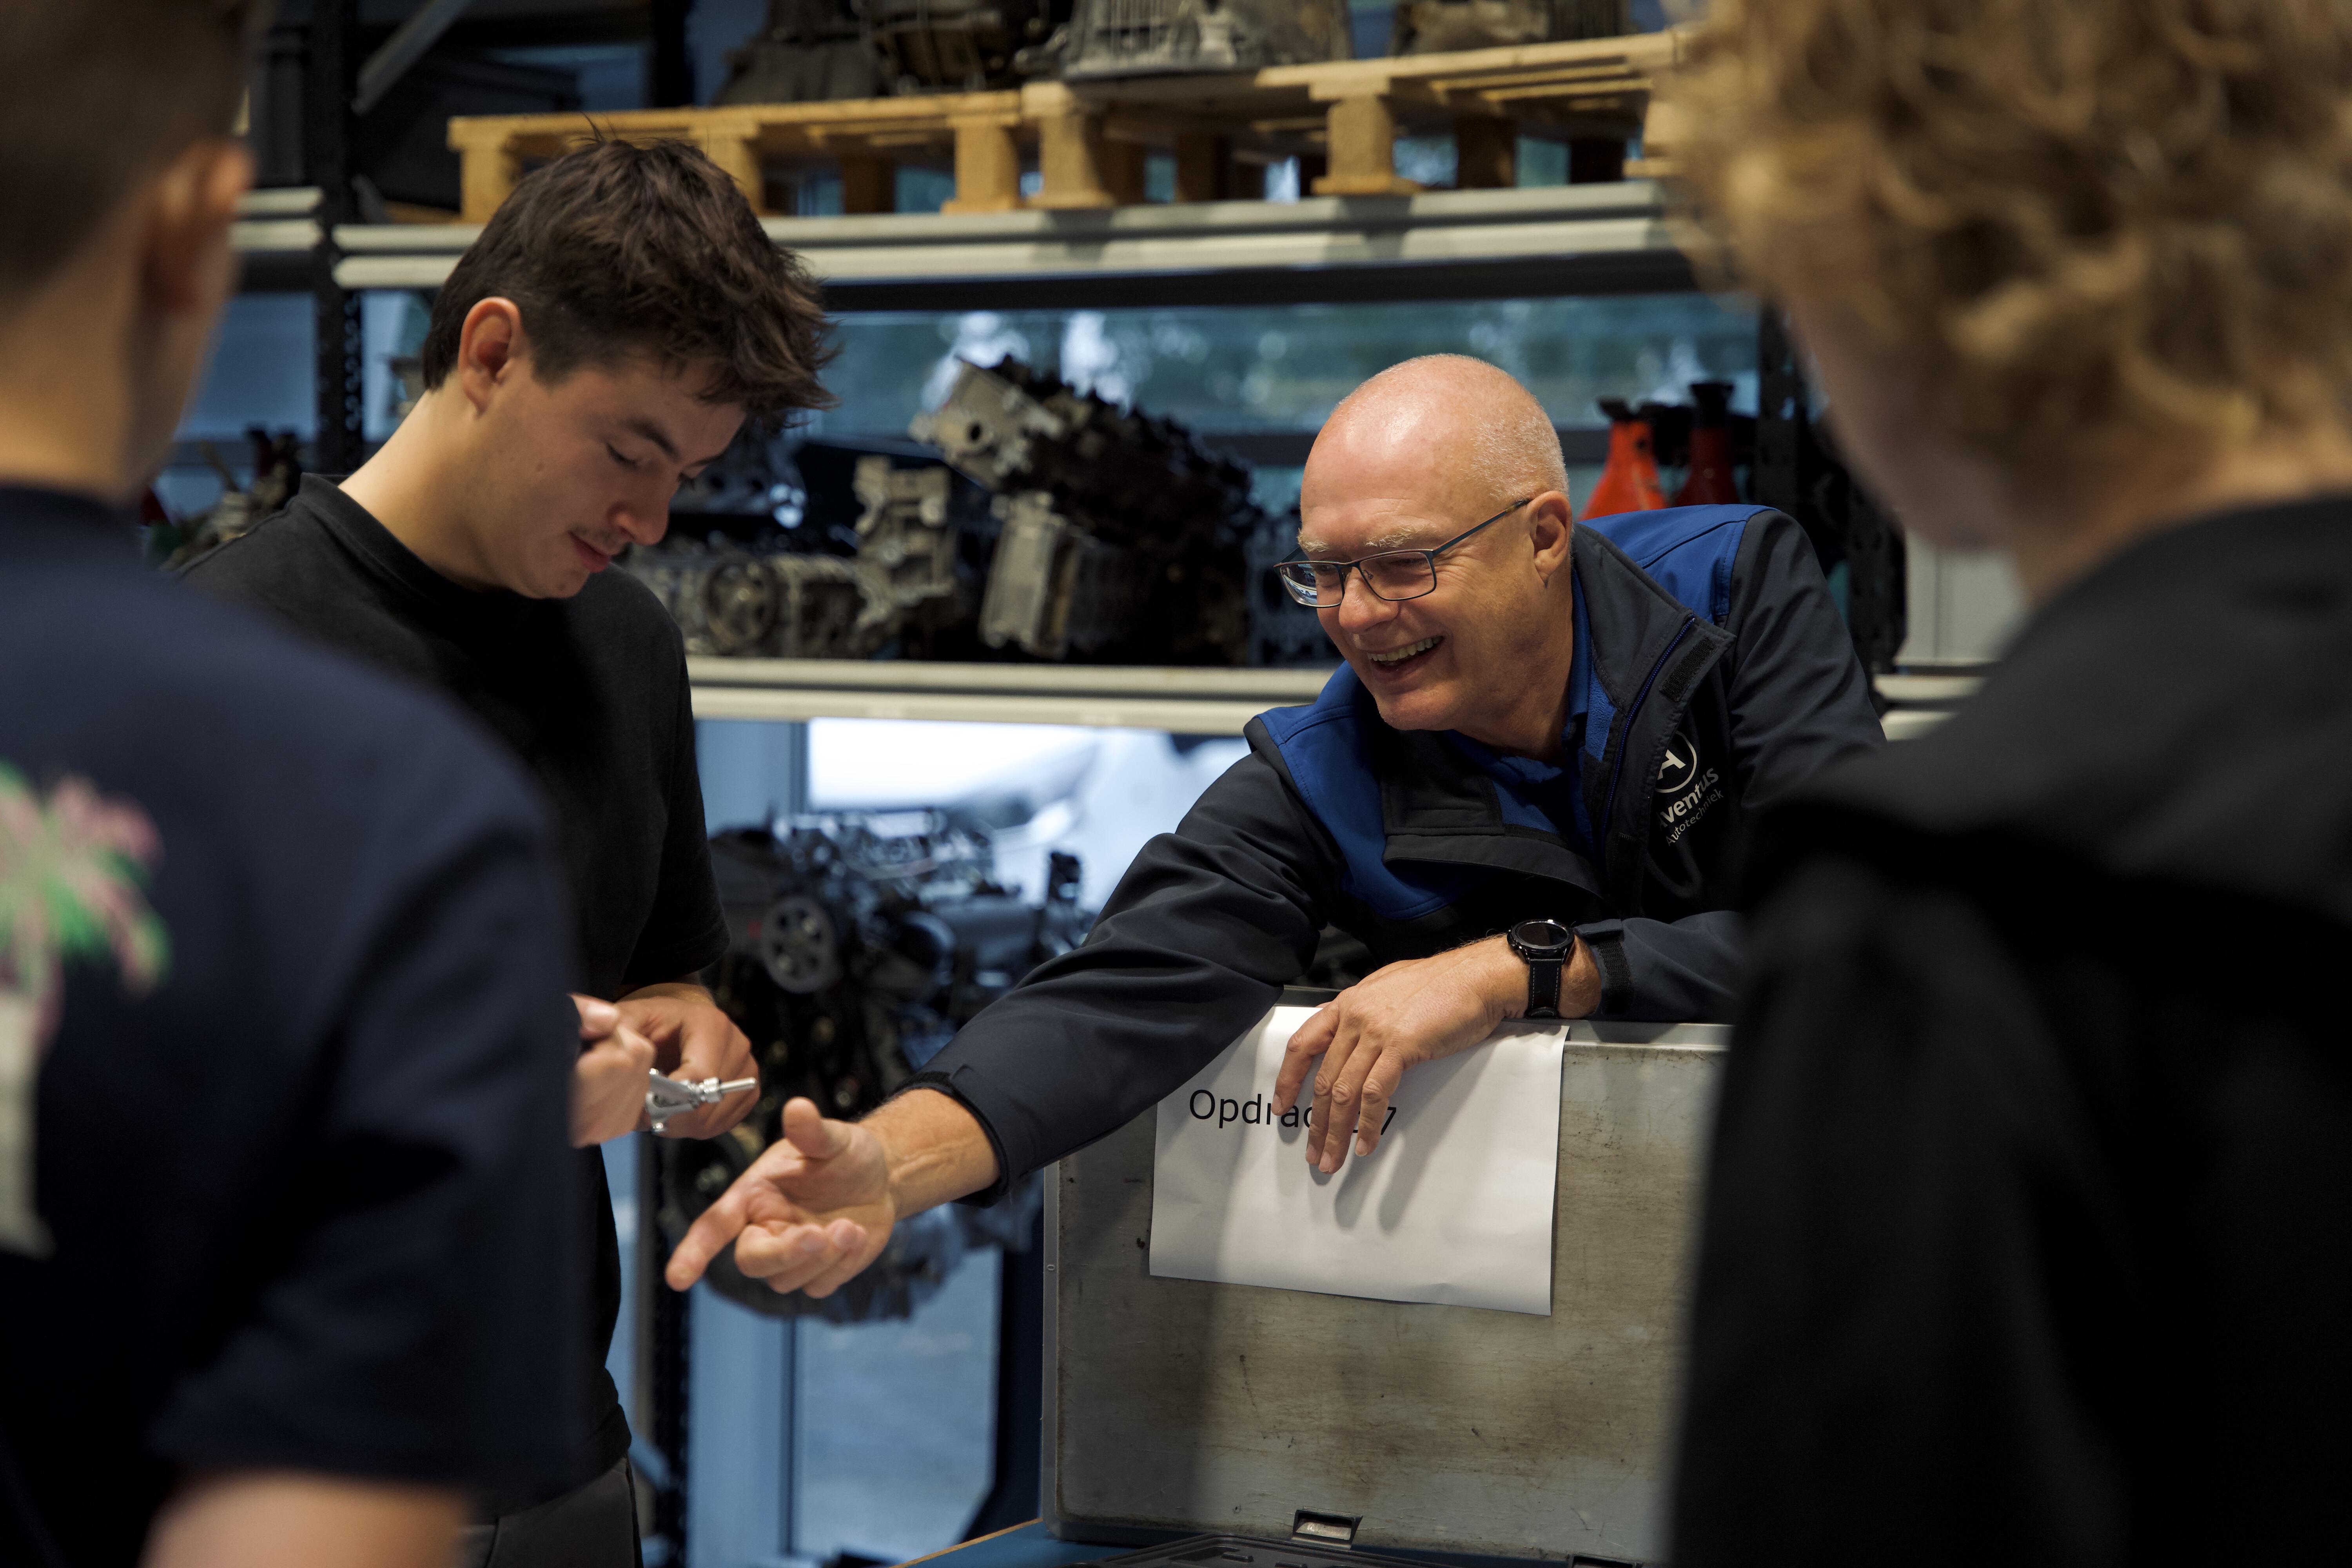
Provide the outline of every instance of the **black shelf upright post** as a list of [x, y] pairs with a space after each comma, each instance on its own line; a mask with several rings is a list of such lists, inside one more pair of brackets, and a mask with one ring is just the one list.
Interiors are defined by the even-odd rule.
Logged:
[[658, 1461], [658, 1473], [652, 1477], [652, 1512], [645, 1542], [647, 1568], [657, 1559], [667, 1568], [683, 1568], [688, 1560], [692, 1296], [668, 1289], [661, 1275], [668, 1246], [664, 1223], [676, 1180], [668, 1149], [648, 1134], [637, 1140], [643, 1147], [639, 1178], [640, 1275], [646, 1305], [645, 1384], [640, 1406], [645, 1420], [638, 1435]]
[[1033, 1222], [1025, 1248], [1005, 1247], [1002, 1254], [992, 1481], [966, 1527], [964, 1540], [971, 1540], [1036, 1519], [1041, 1510], [1044, 1360], [1044, 1218], [1042, 1212]]
[[689, 41], [689, 19], [695, 0], [650, 0], [649, 12], [651, 37], [647, 58], [647, 107], [659, 108], [691, 106], [697, 102], [697, 86]]
[[1810, 395], [1795, 345], [1779, 311], [1768, 305], [1759, 313], [1759, 409], [1752, 484], [1755, 501], [1778, 508], [1804, 523], [1802, 461], [1810, 421]]
[[1846, 619], [1857, 653], [1866, 669], [1879, 674], [1894, 669], [1907, 630], [1907, 569], [1904, 537], [1892, 518], [1879, 508], [1846, 468], [1825, 432], [1815, 428], [1811, 415], [1811, 396], [1801, 355], [1780, 313], [1768, 306], [1760, 314], [1759, 343], [1759, 407], [1752, 499], [1790, 513], [1811, 539], [1825, 573], [1845, 566]]
[[320, 236], [311, 256], [310, 279], [315, 308], [316, 432], [310, 468], [329, 474], [349, 473], [363, 458], [363, 347], [360, 296], [338, 284], [334, 272], [341, 255], [335, 237], [337, 226], [352, 219], [353, 98], [357, 78], [358, 0], [313, 0], [306, 63], [304, 144], [309, 181], [320, 193], [315, 215]]

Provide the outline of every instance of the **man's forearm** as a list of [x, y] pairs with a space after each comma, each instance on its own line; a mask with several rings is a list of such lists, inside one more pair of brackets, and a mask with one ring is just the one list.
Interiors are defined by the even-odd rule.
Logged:
[[951, 1096], [933, 1089], [918, 1088], [891, 1100], [863, 1121], [887, 1152], [891, 1195], [897, 1215], [901, 1218], [990, 1187], [999, 1179], [997, 1161], [987, 1133], [973, 1114]]
[[1603, 987], [1602, 976], [1589, 944], [1580, 936], [1577, 941], [1570, 959], [1562, 971], [1559, 1011], [1564, 1018], [1590, 1017], [1600, 1007]]
[[445, 1568], [465, 1514], [460, 1496], [455, 1488], [366, 1480], [297, 1472], [226, 1471], [196, 1475], [186, 1480], [156, 1517], [142, 1560], [143, 1568]]

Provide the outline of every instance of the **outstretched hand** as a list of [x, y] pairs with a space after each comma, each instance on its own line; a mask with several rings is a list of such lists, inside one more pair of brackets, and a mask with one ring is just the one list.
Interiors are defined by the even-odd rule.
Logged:
[[1292, 1108], [1313, 1070], [1313, 1098], [1305, 1141], [1307, 1160], [1326, 1173], [1339, 1170], [1352, 1135], [1358, 1156], [1368, 1155], [1378, 1146], [1391, 1101], [1408, 1068], [1454, 1054], [1485, 1040], [1500, 1023], [1525, 1011], [1527, 966], [1498, 936], [1427, 958], [1388, 963], [1320, 1008], [1290, 1037], [1273, 1097], [1277, 1114]]
[[748, 1277], [762, 1280], [780, 1294], [800, 1289], [815, 1298], [826, 1297], [873, 1261], [887, 1242], [898, 1216], [885, 1147], [869, 1127], [824, 1119], [813, 1100], [796, 1097], [784, 1107], [782, 1136], [691, 1226], [669, 1259], [665, 1277], [672, 1289], [688, 1289], [731, 1241], [738, 1268]]

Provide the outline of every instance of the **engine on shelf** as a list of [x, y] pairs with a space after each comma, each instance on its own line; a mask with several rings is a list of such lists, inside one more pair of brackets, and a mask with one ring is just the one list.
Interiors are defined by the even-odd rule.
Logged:
[[761, 27], [725, 55], [730, 72], [711, 100], [721, 105], [864, 99], [887, 90], [880, 63], [859, 16], [842, 0], [769, 0]]
[[[816, 101], [930, 91], [968, 91], [1016, 87], [1024, 78], [1059, 74], [1073, 79], [1155, 74], [1247, 70], [1267, 66], [1350, 58], [1349, 11], [1343, 0], [769, 0], [760, 29], [727, 54], [729, 75], [713, 101], [723, 104]], [[1594, 0], [1513, 0], [1513, 4], [1591, 5]]]
[[1627, 0], [1398, 0], [1391, 29], [1391, 53], [1402, 56], [1524, 45], [1553, 40], [1622, 36], [1633, 30]]
[[887, 456], [868, 456], [857, 461], [855, 489], [863, 509], [854, 530], [855, 552], [845, 556], [810, 550], [783, 527], [761, 529], [748, 542], [720, 535], [673, 538], [654, 548], [630, 550], [622, 564], [653, 591], [680, 626], [689, 654], [793, 658], [862, 658], [873, 657], [894, 642], [919, 639], [969, 616], [973, 592], [959, 570], [960, 529], [952, 510], [950, 470], [937, 464], [911, 469], [895, 467]]
[[656, 592], [696, 655], [778, 658], [1045, 659], [1135, 665], [1290, 665], [1328, 663], [1332, 656], [1313, 613], [1289, 600], [1270, 568], [1294, 551], [1297, 517], [1271, 515], [1254, 502], [1249, 466], [1206, 448], [1179, 423], [1126, 409], [1009, 359], [988, 368], [962, 363], [940, 407], [916, 419], [910, 433], [948, 458], [945, 464], [810, 441], [786, 465], [754, 452], [738, 452], [681, 495], [668, 541], [626, 552], [621, 565]]
[[1041, 44], [1068, 13], [1068, 0], [856, 0], [856, 7], [886, 78], [899, 93], [929, 89], [973, 90], [1015, 85], [1019, 79], [1015, 61], [1024, 50]]
[[[1057, 76], [1070, 81], [1253, 70], [1273, 66], [1349, 59], [1354, 53], [1349, 5], [1343, 0], [768, 0], [761, 28], [727, 55], [730, 74], [713, 101], [723, 104], [816, 101], [898, 94], [1013, 88], [1025, 79]], [[1412, 55], [1623, 35], [1634, 30], [1628, 0], [1396, 0], [1389, 52]]]
[[1288, 529], [1255, 505], [1247, 465], [1204, 448], [1181, 425], [1119, 406], [1009, 358], [990, 367], [961, 363], [945, 400], [909, 426], [913, 438], [936, 447], [957, 469], [996, 495], [992, 507], [1002, 525], [980, 613], [980, 638], [991, 647], [1014, 647], [1037, 657], [1058, 658], [1076, 653], [1112, 662], [1237, 665], [1253, 662], [1252, 541]]
[[1265, 67], [1350, 58], [1352, 52], [1348, 6], [1343, 0], [1077, 0], [1070, 23], [1042, 48], [1020, 60], [1024, 69], [1056, 68], [1063, 79], [1075, 80], [1143, 75], [1255, 70]]
[[[1078, 904], [1079, 864], [1074, 856], [1053, 854], [1043, 896], [1032, 900], [992, 880], [993, 856], [985, 832], [938, 812], [803, 816], [767, 829], [728, 830], [712, 837], [712, 857], [731, 945], [713, 973], [713, 995], [751, 1041], [761, 1075], [761, 1100], [730, 1133], [707, 1142], [663, 1142], [660, 1222], [671, 1246], [779, 1134], [783, 1103], [804, 1095], [833, 1118], [852, 1119], [872, 1109], [942, 1049], [956, 1029], [1040, 963], [1081, 942], [1092, 919]], [[778, 1295], [737, 1271], [730, 1251], [709, 1272], [712, 1287], [741, 1305], [775, 1316], [814, 1316], [842, 1322], [905, 1316], [941, 1284], [968, 1248], [1023, 1243], [1038, 1197], [1034, 1184], [988, 1211], [950, 1205], [900, 1224], [877, 1264], [824, 1301]]]

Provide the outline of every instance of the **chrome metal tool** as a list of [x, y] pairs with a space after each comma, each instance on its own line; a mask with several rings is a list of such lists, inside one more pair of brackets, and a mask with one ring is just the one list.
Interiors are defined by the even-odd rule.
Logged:
[[649, 1073], [645, 1106], [655, 1133], [662, 1132], [668, 1118], [705, 1106], [715, 1104], [730, 1095], [758, 1089], [758, 1079], [722, 1081], [715, 1078], [694, 1080], [677, 1080], [657, 1073]]

